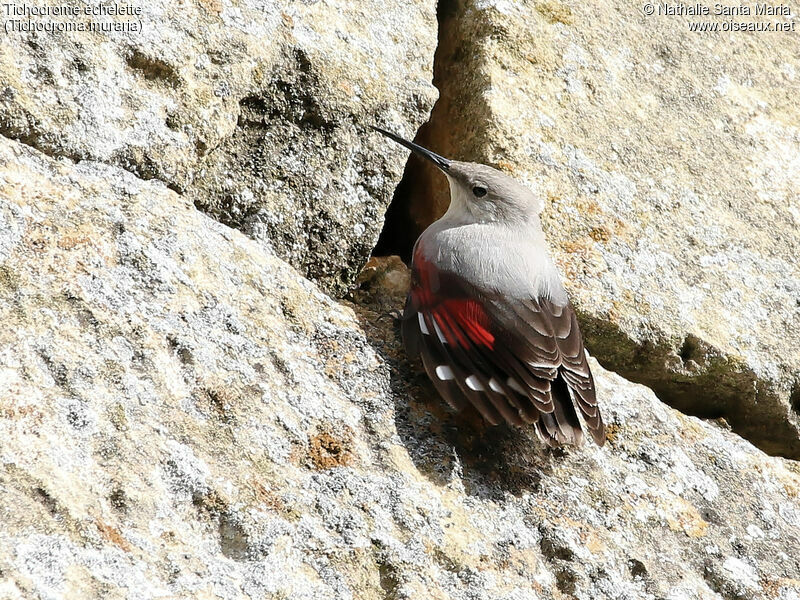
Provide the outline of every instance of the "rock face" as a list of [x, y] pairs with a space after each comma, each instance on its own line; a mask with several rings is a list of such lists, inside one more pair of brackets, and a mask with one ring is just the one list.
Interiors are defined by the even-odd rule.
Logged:
[[23, 144], [0, 138], [0, 543], [0, 596], [4, 598], [165, 598], [419, 599], [701, 598], [796, 599], [800, 593], [800, 471], [794, 461], [767, 456], [723, 427], [683, 415], [659, 402], [651, 391], [593, 365], [610, 432], [607, 445], [552, 454], [524, 432], [479, 428], [447, 412], [423, 377], [415, 378], [402, 357], [393, 323], [372, 310], [399, 303], [404, 273], [399, 266], [373, 264], [357, 293], [360, 305], [337, 304], [263, 246], [200, 213], [186, 197], [111, 165], [50, 158]]
[[[589, 346], [601, 363], [654, 389], [660, 397], [687, 413], [726, 418], [736, 430], [768, 452], [800, 458], [800, 273], [796, 256], [800, 255], [800, 106], [800, 60], [795, 33], [688, 33], [689, 22], [705, 19], [643, 15], [640, 4], [629, 2], [596, 3], [520, 2], [461, 0], [440, 3], [440, 38], [434, 80], [442, 95], [417, 141], [448, 157], [490, 163], [521, 178], [546, 197], [544, 224], [580, 315]], [[446, 182], [439, 174], [412, 160], [390, 211], [380, 250], [408, 255], [414, 237], [447, 206]], [[784, 17], [725, 17], [704, 20], [789, 22]]]
[[[800, 591], [800, 466], [792, 460], [767, 455], [728, 429], [724, 419], [703, 421], [667, 407], [650, 390], [592, 364], [610, 432], [606, 446], [548, 452], [525, 430], [487, 428], [471, 415], [453, 415], [404, 356], [389, 311], [401, 305], [409, 274], [397, 258], [371, 260], [356, 279], [374, 244], [405, 153], [365, 127], [375, 122], [411, 137], [437, 97], [430, 80], [436, 25], [433, 0], [380, 4], [305, 2], [154, 2], [146, 5], [135, 32], [7, 32], [0, 47], [0, 521], [0, 599], [123, 598], [246, 599], [723, 599], [798, 600]], [[440, 41], [435, 76], [442, 95], [421, 141], [453, 157], [491, 161], [538, 186], [548, 198], [547, 227], [568, 276], [591, 348], [604, 363], [651, 385], [662, 398], [697, 414], [720, 416], [767, 451], [797, 457], [798, 353], [798, 169], [797, 53], [791, 36], [749, 36], [687, 37], [679, 19], [644, 18], [635, 7], [468, 1], [439, 3]], [[435, 213], [412, 199], [442, 197], [442, 188], [412, 164], [396, 199], [383, 244], [400, 249]], [[358, 287], [339, 303], [327, 293], [342, 294], [354, 280]]]
[[[214, 0], [184, 3], [156, 0], [145, 4], [140, 17], [118, 17], [118, 25], [136, 23], [142, 31], [107, 32], [10, 32], [0, 49], [0, 135], [23, 141], [52, 156], [95, 160], [119, 166], [145, 179], [157, 178], [215, 217], [259, 240], [328, 289], [341, 294], [367, 259], [381, 229], [383, 215], [399, 176], [398, 149], [390, 148], [365, 127], [375, 121], [411, 133], [427, 118], [437, 93], [430, 82], [436, 35], [434, 0], [385, 4], [378, 20], [370, 3], [274, 2], [221, 2]], [[38, 25], [71, 22], [97, 26], [110, 20], [83, 18], [34, 17], [20, 20]], [[3, 24], [13, 21], [4, 8]]]

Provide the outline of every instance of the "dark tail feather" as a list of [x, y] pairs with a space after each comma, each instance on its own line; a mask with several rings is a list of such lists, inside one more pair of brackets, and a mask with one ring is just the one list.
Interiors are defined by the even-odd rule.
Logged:
[[583, 442], [583, 432], [567, 385], [560, 374], [551, 384], [551, 390], [554, 409], [550, 414], [545, 413], [541, 414], [539, 420], [536, 424], [537, 431], [541, 439], [549, 446], [554, 446], [566, 444], [580, 446]]

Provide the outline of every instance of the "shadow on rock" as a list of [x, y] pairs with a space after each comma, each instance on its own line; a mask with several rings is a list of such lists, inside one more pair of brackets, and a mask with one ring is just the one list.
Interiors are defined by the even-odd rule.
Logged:
[[417, 383], [409, 393], [394, 389], [395, 423], [398, 434], [416, 467], [437, 485], [447, 485], [460, 477], [467, 494], [485, 499], [500, 499], [506, 494], [519, 495], [539, 492], [541, 477], [552, 474], [554, 460], [562, 453], [545, 448], [530, 432], [501, 425], [496, 427], [486, 424], [474, 408], [458, 413], [448, 408], [423, 374], [415, 376]]

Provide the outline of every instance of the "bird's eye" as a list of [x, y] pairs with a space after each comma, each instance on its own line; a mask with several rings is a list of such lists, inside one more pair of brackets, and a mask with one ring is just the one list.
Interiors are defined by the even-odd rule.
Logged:
[[479, 198], [484, 196], [487, 194], [487, 190], [485, 187], [481, 186], [476, 186], [472, 188], [472, 190], [474, 195]]

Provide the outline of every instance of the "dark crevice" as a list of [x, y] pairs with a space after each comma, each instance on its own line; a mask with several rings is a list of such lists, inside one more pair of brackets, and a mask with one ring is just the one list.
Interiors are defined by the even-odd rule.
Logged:
[[[172, 191], [179, 195], [183, 195], [184, 191], [182, 187], [177, 184], [170, 182], [165, 182], [166, 187]], [[153, 179], [158, 179], [156, 178], [150, 178]]]
[[120, 487], [115, 487], [112, 491], [108, 498], [112, 508], [121, 514], [125, 514], [128, 512], [130, 503], [129, 499], [124, 490]]
[[544, 556], [551, 561], [557, 560], [570, 561], [574, 559], [574, 553], [566, 546], [559, 543], [553, 536], [546, 532], [543, 536], [540, 542], [540, 548]]
[[220, 549], [224, 556], [233, 560], [242, 561], [259, 557], [254, 555], [255, 550], [247, 531], [235, 512], [231, 510], [227, 502], [214, 490], [205, 490], [193, 492], [192, 503], [197, 510], [207, 518], [216, 523]]
[[[412, 218], [411, 209], [411, 198], [415, 187], [415, 180], [420, 170], [426, 168], [415, 155], [411, 155], [405, 169], [403, 177], [395, 191], [385, 216], [385, 222], [372, 256], [385, 256], [398, 255], [406, 263], [410, 262], [413, 245], [421, 233], [419, 224]], [[423, 141], [425, 125], [413, 140], [419, 144], [428, 147]]]
[[540, 542], [540, 549], [542, 554], [551, 565], [556, 581], [556, 585], [560, 592], [571, 595], [574, 594], [578, 582], [579, 576], [573, 565], [575, 558], [573, 551], [568, 547], [559, 541], [555, 533], [547, 527], [541, 526], [540, 531], [542, 536]]
[[633, 558], [628, 560], [628, 569], [631, 576], [635, 579], [642, 579], [648, 575], [648, 571], [644, 563], [637, 559]]
[[793, 390], [790, 396], [790, 405], [793, 411], [798, 415], [800, 415], [800, 380], [794, 384]]
[[689, 360], [693, 360], [698, 350], [698, 345], [699, 339], [692, 335], [687, 335], [683, 343], [679, 352], [679, 355], [683, 362], [688, 362]]
[[42, 487], [37, 486], [33, 490], [34, 497], [41, 502], [51, 516], [58, 516], [63, 512], [63, 508], [59, 506], [58, 500], [57, 502], [50, 493]]
[[251, 556], [250, 541], [246, 532], [240, 524], [228, 514], [224, 514], [219, 517], [218, 530], [220, 546], [222, 553], [227, 557], [231, 559], [241, 561], [246, 560]]
[[[398, 255], [406, 262], [410, 261], [413, 245], [424, 229], [444, 212], [449, 202], [449, 194], [445, 178], [435, 167], [412, 154], [407, 162], [404, 173], [386, 213], [384, 226], [373, 252], [374, 256]], [[458, 82], [454, 81], [450, 70], [455, 57], [458, 53], [457, 36], [451, 34], [457, 26], [459, 17], [458, 0], [440, 0], [437, 5], [438, 35], [439, 42], [434, 57], [433, 84], [439, 91], [439, 97], [432, 110], [429, 121], [422, 125], [412, 141], [447, 157], [465, 159], [461, 151], [456, 151], [443, 128], [449, 119], [450, 107], [457, 100]]]
[[[800, 460], [800, 444], [795, 427], [786, 417], [786, 406], [780, 392], [762, 380], [744, 363], [724, 354], [694, 335], [688, 335], [679, 346], [666, 339], [658, 343], [647, 341], [639, 344], [616, 325], [595, 315], [577, 310], [587, 349], [605, 368], [616, 372], [626, 379], [650, 387], [660, 400], [685, 414], [706, 419], [725, 419], [733, 431], [767, 454]], [[800, 387], [793, 397], [800, 404]]]

